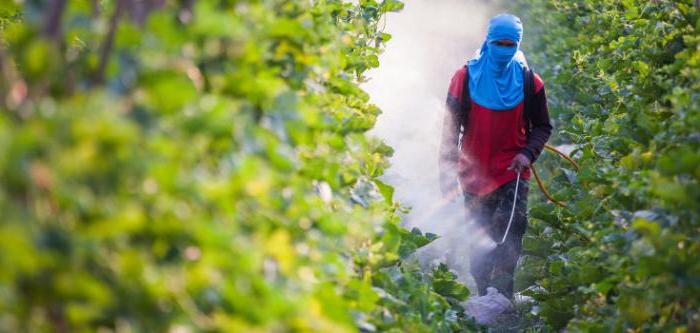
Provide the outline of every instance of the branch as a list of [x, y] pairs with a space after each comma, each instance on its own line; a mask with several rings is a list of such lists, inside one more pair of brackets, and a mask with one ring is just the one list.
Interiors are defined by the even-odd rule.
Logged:
[[118, 25], [119, 20], [121, 15], [124, 10], [126, 4], [126, 0], [116, 0], [116, 7], [110, 19], [108, 32], [103, 43], [100, 48], [100, 55], [98, 68], [94, 78], [94, 84], [103, 84], [105, 72], [108, 64], [114, 43], [114, 39]]
[[42, 29], [42, 33], [50, 39], [56, 41], [60, 35], [61, 31], [60, 26], [62, 15], [66, 5], [66, 0], [49, 0], [45, 14], [44, 25]]

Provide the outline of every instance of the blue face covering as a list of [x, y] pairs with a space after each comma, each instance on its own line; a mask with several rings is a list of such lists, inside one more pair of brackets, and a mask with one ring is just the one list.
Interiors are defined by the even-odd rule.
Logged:
[[[506, 110], [511, 109], [518, 105], [524, 98], [523, 89], [523, 65], [515, 57], [522, 39], [523, 29], [520, 19], [510, 14], [501, 14], [491, 18], [486, 39], [483, 44], [478, 56], [468, 62], [470, 81], [469, 79], [470, 98], [476, 103], [493, 110]], [[515, 42], [515, 46], [501, 46], [493, 43], [499, 40], [509, 40]]]

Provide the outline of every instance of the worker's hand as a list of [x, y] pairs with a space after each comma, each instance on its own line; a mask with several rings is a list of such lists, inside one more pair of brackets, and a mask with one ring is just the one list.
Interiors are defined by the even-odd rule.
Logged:
[[511, 170], [513, 170], [517, 172], [521, 172], [528, 168], [529, 168], [531, 162], [527, 156], [521, 153], [520, 153], [515, 156], [515, 157], [508, 168], [506, 169]]

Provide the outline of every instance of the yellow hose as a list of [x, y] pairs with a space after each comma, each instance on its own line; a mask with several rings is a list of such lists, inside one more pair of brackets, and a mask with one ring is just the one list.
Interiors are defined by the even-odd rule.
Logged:
[[553, 198], [551, 194], [548, 192], [541, 179], [534, 165], [532, 165], [531, 168], [533, 174], [539, 187], [545, 196], [552, 202], [562, 207], [567, 207], [567, 203], [565, 202], [559, 201]]
[[[552, 202], [562, 207], [567, 207], [567, 203], [557, 200], [549, 193], [541, 179], [533, 163], [531, 166], [531, 169], [539, 187], [545, 196]], [[563, 157], [572, 164], [577, 172], [580, 168], [580, 165], [570, 157], [557, 149], [551, 145], [545, 144], [545, 148], [549, 150], [554, 152]]]
[[545, 148], [558, 154], [563, 157], [571, 163], [575, 168], [577, 172], [580, 168], [580, 165], [570, 157], [562, 152], [558, 150], [554, 147], [548, 144], [545, 144]]

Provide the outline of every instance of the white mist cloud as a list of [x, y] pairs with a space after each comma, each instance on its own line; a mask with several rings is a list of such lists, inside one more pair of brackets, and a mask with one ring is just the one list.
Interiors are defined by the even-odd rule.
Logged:
[[438, 260], [446, 261], [457, 270], [461, 280], [468, 276], [466, 255], [472, 246], [478, 244], [493, 246], [489, 238], [471, 226], [465, 216], [461, 195], [452, 203], [443, 204], [438, 183], [438, 154], [445, 100], [450, 79], [456, 70], [463, 66], [480, 46], [484, 36], [488, 19], [494, 11], [485, 0], [405, 0], [405, 9], [397, 14], [390, 14], [387, 19], [387, 30], [393, 37], [380, 59], [381, 66], [368, 74], [371, 80], [362, 86], [371, 95], [371, 101], [384, 111], [371, 134], [379, 137], [395, 149], [392, 166], [387, 172], [384, 180], [395, 187], [398, 200], [413, 209], [403, 223], [409, 228], [416, 226], [423, 231], [437, 233], [442, 237], [420, 253], [422, 261]]

